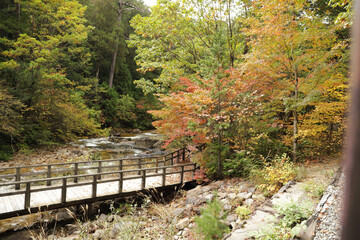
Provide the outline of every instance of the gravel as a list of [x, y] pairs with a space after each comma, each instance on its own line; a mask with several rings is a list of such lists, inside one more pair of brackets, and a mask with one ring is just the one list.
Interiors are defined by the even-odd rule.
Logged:
[[333, 184], [335, 185], [330, 185], [325, 194], [324, 195], [327, 199], [319, 213], [318, 224], [316, 230], [316, 234], [313, 240], [337, 240], [341, 239], [340, 235], [341, 231], [341, 224], [342, 202], [344, 194], [343, 194], [345, 182], [345, 178], [343, 172], [338, 181]]

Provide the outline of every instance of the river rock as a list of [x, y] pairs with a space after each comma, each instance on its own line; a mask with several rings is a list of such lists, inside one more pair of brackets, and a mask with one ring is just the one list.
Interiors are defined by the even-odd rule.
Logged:
[[219, 200], [223, 203], [222, 204], [226, 205], [230, 203], [231, 202], [227, 199], [226, 198]]
[[227, 193], [222, 192], [218, 193], [218, 195], [219, 199], [224, 199], [227, 195]]
[[249, 192], [245, 195], [245, 199], [248, 199], [252, 197], [253, 193], [251, 192]]
[[189, 225], [190, 221], [190, 219], [188, 218], [183, 218], [185, 219], [181, 219], [176, 225], [177, 228], [181, 230], [185, 228], [185, 227]]
[[236, 198], [236, 193], [230, 193], [229, 195], [228, 193], [228, 198], [232, 200]]
[[146, 137], [147, 138], [143, 138], [137, 139], [135, 141], [135, 146], [141, 148], [146, 148], [151, 149], [154, 145], [154, 144], [158, 142], [158, 140], [156, 140]]
[[111, 230], [111, 235], [113, 238], [117, 238], [115, 237], [118, 236], [121, 231], [122, 225], [122, 223], [116, 223], [112, 229]]
[[55, 219], [57, 219], [57, 221], [61, 221], [73, 219], [73, 215], [72, 217], [71, 212], [63, 210], [60, 210], [60, 211], [56, 213]]
[[185, 202], [187, 203], [185, 204], [195, 204], [197, 200], [197, 198], [195, 197], [187, 197]]
[[193, 189], [192, 189], [188, 191], [187, 192], [186, 196], [189, 197], [198, 197], [202, 192], [202, 188], [199, 184], [198, 186]]
[[207, 186], [210, 187], [211, 190], [215, 190], [219, 188], [220, 188], [221, 184], [222, 186], [224, 182], [219, 180], [220, 181], [212, 182]]
[[214, 196], [214, 194], [209, 194], [205, 196], [205, 201], [210, 202], [213, 200]]
[[163, 141], [159, 141], [155, 143], [152, 147], [152, 148], [157, 150], [161, 150], [162, 144], [163, 146]]
[[237, 198], [242, 200], [243, 202], [246, 198], [248, 193], [244, 192], [241, 192], [237, 194]]
[[211, 191], [211, 187], [209, 186], [206, 186], [202, 187], [201, 191], [204, 193], [209, 192]]
[[229, 211], [232, 209], [232, 206], [228, 204], [224, 205], [223, 209], [224, 207], [224, 210]]
[[230, 225], [231, 222], [235, 222], [237, 219], [238, 218], [236, 214], [232, 214], [228, 216], [227, 216], [226, 220]]
[[244, 205], [251, 206], [253, 204], [254, 200], [249, 198], [250, 199], [247, 199], [244, 201]]
[[105, 231], [101, 229], [100, 229], [96, 230], [96, 231], [93, 235], [94, 240], [98, 240], [102, 239], [102, 238], [104, 235]]
[[182, 215], [184, 213], [185, 209], [186, 208], [179, 208], [175, 209], [172, 213], [174, 216], [178, 217]]

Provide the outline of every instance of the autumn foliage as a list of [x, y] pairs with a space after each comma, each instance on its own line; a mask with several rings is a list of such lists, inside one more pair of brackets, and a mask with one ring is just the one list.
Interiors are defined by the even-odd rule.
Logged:
[[[163, 11], [154, 7], [154, 14], [145, 18], [137, 17], [133, 22], [138, 36], [132, 37], [131, 44], [138, 43], [142, 52], [138, 54], [139, 63], [144, 71], [149, 65], [163, 70], [161, 77], [154, 82], [143, 85], [145, 91], [158, 89], [158, 96], [163, 105], [162, 110], [150, 111], [157, 119], [153, 124], [167, 139], [164, 147], [177, 147], [189, 145], [204, 149], [203, 160], [198, 161], [205, 165], [210, 175], [223, 170], [223, 164], [226, 158], [226, 165], [233, 169], [240, 165], [234, 156], [245, 156], [244, 164], [251, 158], [270, 158], [287, 153], [295, 161], [337, 152], [342, 144], [343, 133], [345, 128], [346, 82], [348, 71], [346, 65], [347, 39], [339, 38], [339, 25], [329, 23], [331, 18], [324, 18], [310, 2], [299, 0], [267, 0], [246, 2], [228, 1], [230, 6], [242, 6], [243, 11], [221, 11], [220, 6], [227, 6], [225, 2], [219, 3], [210, 0], [193, 2], [199, 6], [210, 5], [208, 12], [189, 7], [180, 2], [172, 3], [162, 2], [163, 7], [174, 13], [169, 16], [165, 14], [163, 19], [158, 18]], [[157, 32], [147, 26], [149, 22], [157, 23], [162, 21], [164, 28], [156, 26], [166, 32]], [[237, 40], [235, 48], [230, 44]], [[237, 154], [246, 151], [245, 155]], [[176, 40], [180, 43], [172, 45]]]

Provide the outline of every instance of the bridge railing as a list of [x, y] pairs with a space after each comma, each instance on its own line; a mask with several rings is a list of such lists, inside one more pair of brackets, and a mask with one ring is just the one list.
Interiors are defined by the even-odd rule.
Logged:
[[[136, 158], [114, 159], [101, 160], [72, 162], [64, 163], [42, 164], [27, 166], [8, 167], [0, 168], [0, 178], [7, 179], [13, 183], [16, 190], [20, 190], [22, 180], [29, 178], [31, 178], [35, 180], [40, 177], [44, 180], [44, 176], [47, 180], [45, 185], [51, 186], [53, 181], [52, 178], [62, 176], [72, 175], [73, 181], [76, 184], [79, 180], [78, 175], [97, 173], [98, 180], [102, 178], [102, 173], [114, 172], [114, 169], [119, 171], [137, 169], [137, 175], [141, 175], [141, 169], [150, 168], [156, 173], [160, 170], [158, 167], [169, 166], [186, 161], [186, 149], [183, 148], [166, 155], [158, 157], [140, 157]], [[131, 174], [133, 171], [128, 172], [124, 172], [125, 175]], [[0, 184], [0, 187], [6, 185]]]
[[[118, 181], [118, 193], [123, 193], [123, 184], [125, 180], [141, 179], [141, 191], [145, 188], [147, 179], [154, 177], [161, 176], [161, 186], [166, 186], [166, 176], [176, 174], [181, 174], [178, 183], [184, 183], [184, 174], [187, 172], [195, 173], [196, 163], [189, 163], [185, 164], [181, 164], [157, 167], [126, 170], [122, 170], [107, 172], [88, 174], [84, 174], [71, 176], [67, 176], [30, 180], [5, 183], [0, 184], [0, 187], [20, 185], [25, 185], [25, 190], [13, 191], [12, 192], [0, 193], [0, 197], [23, 194], [25, 194], [24, 199], [24, 209], [30, 209], [31, 193], [38, 192], [61, 189], [61, 197], [57, 203], [67, 203], [67, 190], [72, 187], [91, 185], [91, 198], [95, 198], [98, 196], [97, 192], [98, 184]], [[44, 184], [48, 182], [60, 181], [61, 185], [52, 186], [39, 186], [39, 182]], [[71, 183], [70, 180], [75, 178], [80, 179], [86, 179], [82, 182], [80, 181]], [[126, 173], [131, 173], [133, 172], [139, 172], [142, 174], [138, 175], [139, 174], [125, 176]], [[101, 176], [111, 176], [102, 180]], [[90, 178], [92, 181], [85, 181]]]

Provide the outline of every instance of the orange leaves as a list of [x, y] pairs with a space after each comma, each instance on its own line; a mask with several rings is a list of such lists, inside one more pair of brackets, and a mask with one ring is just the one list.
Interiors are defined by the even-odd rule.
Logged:
[[[239, 123], [248, 116], [252, 116], [254, 112], [253, 103], [256, 101], [255, 96], [260, 96], [260, 92], [253, 90], [254, 83], [250, 81], [242, 81], [241, 74], [237, 69], [223, 70], [216, 73], [213, 77], [206, 79], [197, 78], [193, 79], [182, 77], [179, 80], [175, 89], [181, 90], [171, 92], [167, 95], [160, 95], [160, 100], [166, 106], [159, 110], [149, 112], [160, 119], [152, 124], [168, 137], [167, 145], [173, 142], [178, 142], [194, 144], [208, 143], [214, 140], [219, 134], [223, 135], [228, 131], [235, 133]], [[224, 141], [233, 141], [233, 139], [223, 137]]]

